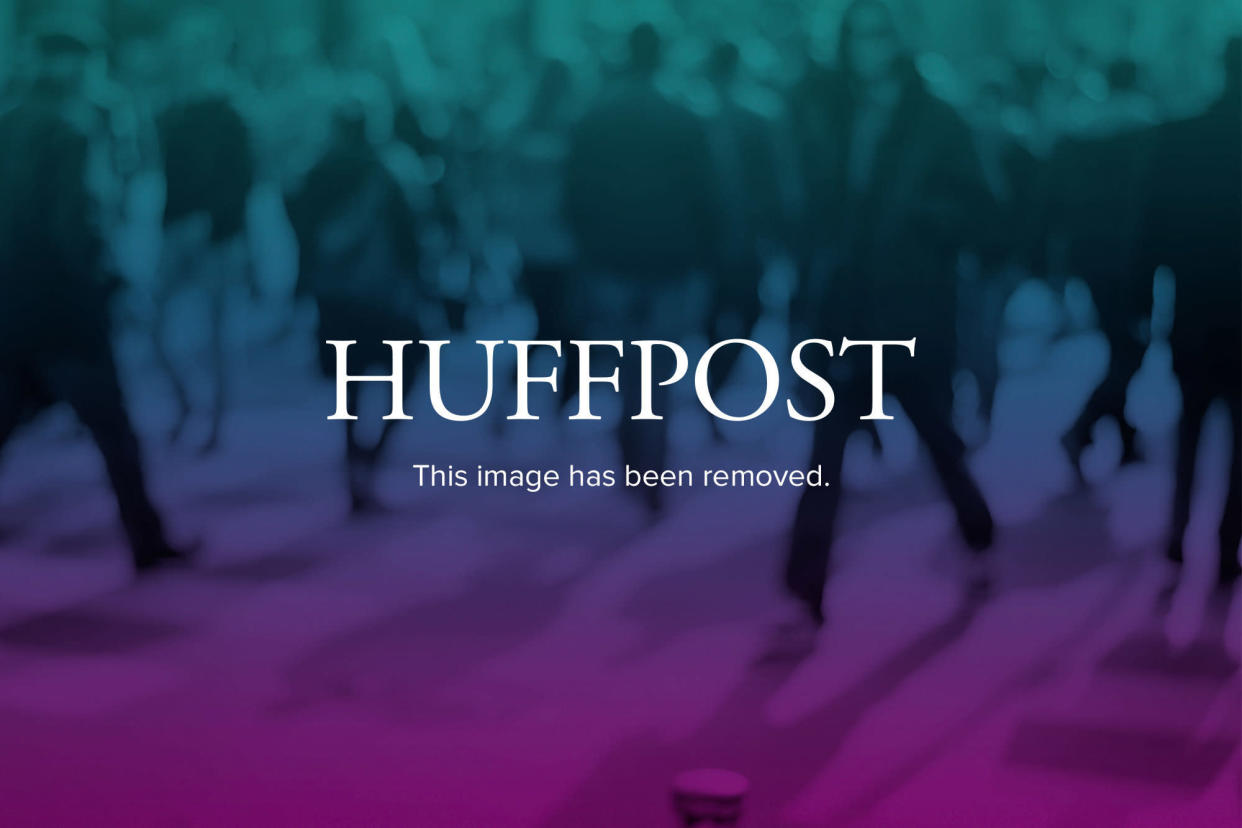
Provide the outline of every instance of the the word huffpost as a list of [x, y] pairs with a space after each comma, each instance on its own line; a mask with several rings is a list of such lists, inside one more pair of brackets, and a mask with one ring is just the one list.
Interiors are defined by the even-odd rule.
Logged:
[[[579, 360], [578, 410], [570, 420], [601, 420], [592, 410], [593, 388], [606, 385], [619, 394], [621, 387], [620, 359], [638, 359], [639, 410], [629, 416], [634, 420], [661, 420], [665, 414], [653, 410], [654, 389], [674, 386], [687, 378], [691, 363], [685, 349], [673, 342], [660, 340], [623, 341], [517, 341], [483, 340], [475, 342], [486, 362], [486, 384], [479, 407], [470, 413], [454, 412], [445, 404], [441, 390], [443, 377], [442, 354], [449, 341], [385, 341], [392, 353], [391, 374], [379, 376], [351, 375], [348, 370], [348, 351], [357, 341], [327, 341], [336, 353], [336, 409], [330, 420], [357, 420], [350, 410], [348, 388], [353, 383], [385, 383], [392, 387], [392, 408], [384, 420], [412, 420], [405, 412], [406, 388], [404, 370], [406, 349], [415, 346], [427, 349], [430, 402], [438, 417], [455, 422], [469, 422], [485, 416], [493, 405], [497, 351], [503, 347], [515, 349], [516, 410], [508, 420], [539, 420], [530, 410], [531, 386], [547, 385], [554, 394], [559, 388], [560, 365], [545, 375], [531, 375], [532, 354], [543, 348], [561, 359], [568, 347], [577, 349]], [[769, 411], [776, 402], [782, 386], [782, 369], [775, 356], [764, 346], [751, 340], [733, 339], [714, 344], [698, 359], [693, 378], [695, 394], [702, 407], [712, 416], [723, 421], [742, 422], [756, 419]], [[885, 354], [895, 350], [901, 358], [914, 358], [916, 340], [862, 341], [845, 338], [837, 349], [831, 341], [813, 338], [798, 343], [790, 352], [788, 363], [798, 380], [813, 388], [822, 401], [818, 411], [809, 414], [802, 411], [792, 395], [784, 401], [789, 418], [814, 423], [831, 415], [837, 399], [829, 381], [806, 363], [808, 349], [822, 349], [826, 358], [841, 359], [853, 349], [870, 349], [871, 408], [863, 420], [891, 420], [883, 408]], [[762, 396], [750, 411], [724, 412], [714, 399], [708, 380], [712, 360], [729, 346], [751, 350], [761, 361], [765, 379]], [[672, 369], [668, 376], [657, 376], [657, 354], [663, 350], [661, 364], [671, 361]], [[596, 373], [605, 358], [612, 371]]]

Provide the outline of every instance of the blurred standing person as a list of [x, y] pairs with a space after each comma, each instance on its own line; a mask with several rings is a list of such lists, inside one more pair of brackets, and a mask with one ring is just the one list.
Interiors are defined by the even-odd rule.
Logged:
[[[717, 110], [707, 123], [708, 142], [715, 177], [720, 228], [716, 270], [711, 274], [711, 302], [708, 321], [708, 340], [714, 342], [749, 337], [763, 312], [759, 290], [765, 267], [765, 258], [782, 233], [784, 208], [780, 184], [780, 172], [770, 124], [742, 102], [739, 88], [740, 52], [735, 43], [723, 42], [712, 51], [707, 73], [716, 93]], [[737, 348], [726, 350], [712, 361], [709, 382], [713, 394], [723, 388], [732, 373], [740, 352]], [[711, 418], [714, 434], [719, 438], [718, 422]]]
[[[324, 374], [335, 379], [337, 353], [328, 341], [357, 341], [349, 350], [350, 374], [368, 374], [367, 368], [392, 368], [392, 352], [382, 341], [419, 340], [417, 314], [419, 263], [417, 223], [400, 185], [369, 138], [364, 108], [356, 102], [344, 106], [335, 119], [335, 135], [326, 154], [308, 173], [300, 190], [288, 199], [287, 209], [299, 246], [299, 293], [313, 298], [318, 309], [317, 345]], [[345, 422], [346, 478], [352, 512], [357, 516], [381, 508], [374, 494], [374, 477], [395, 421], [386, 421], [379, 436], [369, 446], [359, 437], [357, 420]], [[355, 382], [348, 389], [350, 412], [357, 413], [359, 390]], [[413, 349], [406, 349], [407, 360], [413, 360]], [[406, 377], [411, 377], [413, 366], [407, 364]]]
[[[857, 0], [845, 13], [840, 34], [839, 67], [822, 100], [827, 142], [811, 149], [823, 155], [825, 178], [833, 196], [812, 193], [812, 198], [831, 209], [817, 231], [831, 237], [838, 263], [815, 290], [816, 304], [808, 310], [815, 331], [858, 340], [917, 339], [917, 360], [898, 356], [885, 364], [886, 388], [895, 395], [926, 446], [969, 549], [980, 555], [993, 544], [993, 523], [989, 509], [965, 465], [965, 446], [951, 426], [952, 378], [956, 353], [957, 264], [961, 250], [977, 240], [980, 222], [992, 207], [966, 125], [949, 105], [931, 95], [917, 73], [888, 7], [878, 0]], [[816, 424], [810, 467], [820, 467], [832, 486], [805, 489], [797, 510], [784, 580], [798, 607], [794, 620], [779, 628], [773, 654], [802, 655], [812, 646], [825, 617], [822, 606], [840, 496], [839, 483], [846, 441], [867, 413], [871, 396], [869, 358], [863, 355], [829, 360], [818, 369], [834, 383], [837, 409]]]
[[839, 253], [833, 241], [822, 229], [833, 221], [835, 208], [834, 199], [833, 165], [824, 149], [833, 141], [834, 119], [833, 102], [838, 95], [839, 80], [831, 67], [808, 57], [798, 78], [789, 91], [786, 112], [798, 185], [793, 219], [789, 235], [789, 242], [800, 276], [796, 297], [791, 309], [792, 340], [799, 341], [812, 333], [813, 320], [808, 309], [819, 306], [815, 295], [820, 293]]
[[255, 175], [251, 135], [226, 76], [232, 42], [223, 21], [205, 11], [176, 22], [172, 40], [182, 62], [172, 103], [156, 119], [165, 173], [164, 250], [161, 279], [156, 296], [155, 346], [157, 358], [173, 388], [179, 410], [170, 437], [178, 441], [194, 412], [193, 400], [171, 353], [171, 300], [193, 286], [206, 292], [209, 402], [209, 432], [199, 450], [208, 454], [218, 447], [228, 402], [229, 386], [224, 337], [229, 289], [240, 282], [256, 293], [250, 261], [247, 231], [247, 206]]
[[1109, 416], [1118, 424], [1122, 444], [1121, 465], [1138, 462], [1141, 458], [1136, 429], [1125, 413], [1127, 392], [1147, 350], [1152, 302], [1152, 273], [1137, 270], [1134, 259], [1145, 170], [1154, 132], [1146, 130], [1099, 137], [1078, 137], [1062, 141], [1054, 152], [1049, 169], [1054, 266], [1058, 272], [1083, 279], [1092, 294], [1098, 328], [1110, 345], [1108, 371], [1088, 400], [1078, 418], [1061, 439], [1071, 465], [1081, 479], [1081, 455], [1091, 443], [1095, 424]]
[[112, 347], [108, 302], [110, 277], [98, 199], [88, 183], [91, 151], [88, 138], [66, 109], [83, 95], [81, 86], [92, 43], [69, 30], [44, 33], [38, 39], [42, 72], [17, 105], [0, 116], [0, 205], [0, 330], [0, 447], [6, 442], [30, 408], [53, 402], [67, 402], [90, 433], [102, 455], [137, 571], [146, 572], [184, 558], [166, 540], [161, 520], [147, 493], [138, 443], [125, 406]]
[[1232, 450], [1228, 492], [1219, 532], [1219, 580], [1222, 585], [1234, 584], [1242, 573], [1238, 557], [1242, 534], [1242, 280], [1238, 279], [1242, 257], [1242, 40], [1235, 38], [1228, 44], [1225, 63], [1227, 88], [1202, 115], [1160, 126], [1152, 184], [1142, 236], [1144, 249], [1138, 260], [1146, 270], [1162, 264], [1173, 269], [1176, 288], [1174, 320], [1170, 338], [1174, 369], [1183, 395], [1171, 532], [1167, 555], [1176, 564], [1183, 561], [1183, 541], [1189, 522], [1196, 463], [1203, 422], [1210, 405], [1218, 399], [1226, 404], [1232, 428]]
[[[692, 297], [695, 270], [705, 268], [719, 249], [711, 158], [703, 126], [695, 116], [665, 98], [655, 84], [662, 60], [662, 42], [654, 26], [644, 23], [633, 29], [629, 39], [629, 58], [616, 87], [592, 107], [571, 133], [564, 206], [578, 254], [576, 287], [585, 313], [584, 328], [596, 339], [675, 339], [694, 325], [686, 320], [703, 311], [700, 297]], [[639, 371], [638, 360], [625, 359], [621, 371], [623, 417], [618, 431], [623, 462], [636, 469], [661, 471], [667, 467], [667, 391], [661, 387], [655, 394], [652, 411], [663, 419], [635, 421], [630, 416], [639, 412], [640, 377], [627, 375]], [[641, 489], [651, 512], [659, 514], [663, 505], [659, 488]], [[661, 349], [654, 370], [658, 382], [673, 375]]]
[[1058, 273], [1082, 279], [1089, 289], [1095, 306], [1097, 326], [1109, 344], [1109, 369], [1062, 440], [1070, 463], [1081, 482], [1081, 455], [1092, 442], [1095, 425], [1107, 416], [1116, 422], [1120, 433], [1122, 466], [1142, 460], [1137, 431], [1125, 412], [1129, 385], [1141, 367], [1150, 339], [1150, 323], [1153, 301], [1153, 271], [1137, 267], [1135, 257], [1157, 130], [1150, 126], [1150, 117], [1135, 104], [1137, 89], [1122, 86], [1116, 98], [1088, 102], [1095, 127], [1062, 139], [1053, 149], [1046, 174], [1049, 197], [1047, 226], [1052, 240], [1051, 264]]
[[[561, 208], [573, 104], [573, 78], [568, 66], [561, 60], [546, 60], [525, 118], [517, 125], [504, 151], [503, 182], [495, 196], [497, 230], [512, 237], [521, 258], [519, 286], [535, 310], [537, 327], [535, 341], [573, 340], [582, 320], [575, 320], [571, 286], [575, 257], [574, 241]], [[560, 405], [567, 405], [576, 393], [578, 378], [576, 349], [565, 353], [564, 374], [560, 392]]]

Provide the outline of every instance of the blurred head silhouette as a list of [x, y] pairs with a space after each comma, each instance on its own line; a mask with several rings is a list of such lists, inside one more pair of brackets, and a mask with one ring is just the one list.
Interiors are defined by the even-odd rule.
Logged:
[[647, 79], [653, 77], [660, 67], [662, 56], [662, 45], [660, 36], [655, 27], [650, 22], [644, 22], [635, 27], [629, 35], [629, 70], [637, 77]]
[[106, 35], [88, 20], [61, 16], [49, 16], [37, 22], [34, 28], [33, 45], [37, 58], [36, 89], [49, 95], [70, 96], [80, 92], [85, 84], [91, 59], [103, 48]]
[[852, 81], [863, 85], [874, 84], [895, 78], [901, 65], [906, 58], [906, 53], [891, 10], [882, 0], [856, 0], [846, 10], [842, 19], [838, 54], [842, 70]]
[[708, 60], [707, 69], [708, 78], [718, 88], [726, 88], [733, 84], [738, 75], [740, 66], [740, 52], [736, 44], [726, 41], [718, 44], [713, 50]]

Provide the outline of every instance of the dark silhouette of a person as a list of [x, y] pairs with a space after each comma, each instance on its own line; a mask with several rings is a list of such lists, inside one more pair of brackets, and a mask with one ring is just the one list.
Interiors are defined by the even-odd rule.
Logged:
[[[299, 245], [299, 293], [313, 298], [319, 310], [318, 345], [324, 376], [335, 377], [337, 354], [327, 341], [357, 341], [349, 350], [350, 373], [355, 375], [369, 368], [392, 369], [392, 351], [382, 342], [418, 339], [417, 303], [420, 254], [417, 239], [417, 219], [397, 180], [367, 136], [365, 114], [360, 107], [345, 106], [337, 116], [334, 140], [326, 154], [308, 173], [300, 190], [287, 199], [287, 211]], [[387, 421], [377, 439], [367, 446], [358, 435], [356, 420], [345, 422], [347, 484], [353, 513], [360, 514], [379, 507], [373, 490], [374, 474], [396, 421]], [[352, 383], [348, 390], [351, 412], [357, 413], [358, 386]], [[407, 370], [413, 367], [413, 349], [406, 349]]]
[[1168, 556], [1181, 563], [1184, 536], [1189, 522], [1197, 456], [1204, 418], [1213, 401], [1226, 402], [1232, 427], [1232, 447], [1228, 494], [1219, 531], [1220, 550], [1219, 575], [1222, 584], [1234, 583], [1242, 573], [1237, 552], [1242, 538], [1242, 279], [1238, 276], [1242, 270], [1242, 41], [1234, 38], [1226, 52], [1226, 89], [1213, 105], [1198, 116], [1160, 126], [1153, 177], [1144, 225], [1141, 263], [1147, 268], [1164, 264], [1173, 270], [1176, 288], [1174, 321], [1170, 337], [1173, 365], [1183, 396]]
[[[161, 520], [147, 492], [138, 443], [125, 406], [110, 339], [109, 295], [111, 281], [98, 206], [87, 185], [88, 139], [64, 114], [73, 89], [36, 87], [0, 118], [0, 237], [0, 393], [0, 448], [10, 438], [31, 403], [67, 402], [90, 433], [103, 458], [137, 570], [142, 573], [183, 558], [166, 540]], [[44, 48], [75, 54], [89, 50], [89, 45], [64, 35], [49, 39]]]
[[[168, 229], [188, 219], [205, 215], [210, 224], [206, 246], [216, 250], [232, 245], [240, 246], [245, 257], [246, 206], [255, 178], [249, 127], [231, 101], [223, 94], [209, 94], [180, 101], [161, 114], [157, 124], [163, 157], [166, 186], [164, 225]], [[217, 265], [207, 275], [207, 293], [210, 317], [210, 359], [212, 392], [209, 436], [201, 447], [205, 454], [217, 448], [228, 402], [228, 394], [224, 347], [225, 304], [229, 275]], [[159, 316], [155, 337], [157, 356], [172, 386], [179, 407], [178, 418], [172, 430], [172, 440], [179, 438], [192, 412], [191, 398], [169, 355], [166, 304], [187, 277], [186, 272], [163, 273], [164, 283], [158, 299]], [[192, 258], [209, 251], [201, 249], [182, 251]]]
[[1146, 327], [1152, 311], [1152, 272], [1136, 267], [1135, 257], [1143, 191], [1155, 135], [1153, 129], [1138, 129], [1102, 136], [1076, 137], [1062, 141], [1055, 149], [1047, 172], [1050, 182], [1049, 224], [1062, 271], [1081, 278], [1090, 289], [1096, 309], [1099, 328], [1110, 346], [1108, 373], [1093, 392], [1077, 419], [1061, 440], [1077, 473], [1082, 450], [1091, 443], [1093, 426], [1107, 416], [1117, 422], [1122, 442], [1122, 464], [1140, 460], [1136, 430], [1126, 415], [1126, 393], [1141, 365], [1148, 345]]
[[[806, 324], [825, 333], [862, 340], [918, 338], [916, 360], [900, 355], [886, 360], [886, 389], [896, 396], [927, 448], [969, 546], [978, 553], [989, 548], [994, 534], [989, 508], [965, 466], [965, 446], [951, 425], [956, 315], [956, 264], [959, 252], [980, 233], [976, 225], [992, 204], [965, 124], [950, 107], [927, 92], [900, 42], [889, 9], [877, 0], [859, 0], [847, 10], [841, 29], [840, 66], [833, 80], [821, 84], [827, 129], [821, 157], [821, 179], [836, 197], [813, 196], [811, 200], [828, 208], [820, 228], [832, 239], [838, 266], [805, 284], [801, 304], [814, 315]], [[824, 620], [822, 602], [841, 491], [838, 484], [846, 442], [868, 412], [871, 398], [870, 357], [852, 353], [820, 367], [836, 389], [836, 409], [816, 425], [810, 466], [820, 466], [831, 486], [805, 489], [798, 507], [785, 573], [785, 584], [804, 612], [784, 633], [790, 647], [805, 645]]]
[[[779, 181], [779, 166], [770, 122], [739, 99], [740, 54], [737, 45], [726, 41], [715, 48], [708, 63], [708, 76], [716, 91], [717, 109], [706, 125], [716, 186], [721, 245], [711, 283], [711, 303], [708, 320], [708, 339], [712, 342], [748, 337], [761, 316], [760, 283], [764, 272], [763, 245], [775, 242], [783, 233], [784, 206]], [[737, 348], [724, 350], [711, 362], [708, 383], [715, 394], [730, 378], [741, 352]]]
[[[571, 131], [565, 186], [565, 214], [578, 254], [576, 285], [586, 327], [596, 339], [677, 339], [696, 308], [687, 307], [684, 294], [694, 271], [705, 267], [718, 248], [711, 162], [703, 124], [692, 113], [668, 100], [658, 89], [654, 80], [661, 63], [661, 39], [653, 26], [643, 23], [630, 34], [630, 60], [621, 81], [589, 110]], [[618, 430], [623, 460], [637, 470], [665, 470], [668, 451], [667, 419], [637, 422], [630, 417], [640, 411], [639, 359], [624, 359], [621, 368], [623, 416]], [[667, 388], [656, 389], [653, 412], [667, 418]], [[662, 505], [658, 487], [641, 490], [649, 507], [658, 512]], [[656, 360], [657, 381], [669, 377], [672, 372], [661, 349]]]

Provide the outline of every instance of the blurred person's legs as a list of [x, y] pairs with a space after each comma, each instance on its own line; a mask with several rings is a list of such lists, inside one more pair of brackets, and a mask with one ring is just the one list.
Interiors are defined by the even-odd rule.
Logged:
[[225, 285], [213, 285], [208, 298], [208, 347], [211, 393], [208, 436], [199, 449], [204, 455], [213, 452], [218, 448], [229, 396], [229, 383], [226, 357], [225, 331], [227, 290]]
[[[668, 425], [670, 393], [668, 389], [656, 385], [652, 391], [653, 411], [663, 419], [650, 421], [636, 421], [631, 417], [641, 410], [641, 367], [638, 360], [631, 355], [622, 361], [620, 373], [622, 410], [617, 430], [622, 462], [627, 466], [641, 472], [653, 471], [662, 472], [668, 468]], [[664, 377], [670, 377], [674, 369], [674, 358], [663, 348], [653, 352], [653, 375], [657, 383]], [[641, 491], [645, 504], [652, 514], [661, 514], [664, 506], [663, 491], [658, 487], [644, 487]]]
[[101, 454], [117, 501], [120, 518], [129, 540], [135, 566], [140, 571], [149, 570], [162, 563], [183, 557], [167, 543], [161, 520], [148, 494], [143, 471], [139, 445], [126, 410], [111, 349], [105, 346], [49, 359], [41, 368], [40, 373], [55, 398], [66, 402], [89, 431]]
[[152, 332], [154, 356], [171, 389], [177, 406], [177, 413], [169, 433], [169, 441], [175, 443], [179, 441], [193, 413], [193, 407], [189, 392], [176, 363], [172, 340], [178, 329], [172, 317], [172, 303], [187, 286], [193, 283], [210, 233], [210, 219], [203, 214], [168, 223], [163, 230], [157, 287], [154, 295], [155, 313]]
[[1199, 450], [1204, 422], [1212, 404], [1218, 400], [1225, 402], [1231, 429], [1231, 444], [1229, 478], [1219, 531], [1219, 579], [1222, 584], [1232, 584], [1242, 575], [1238, 554], [1242, 538], [1242, 390], [1239, 386], [1238, 343], [1227, 337], [1224, 343], [1205, 343], [1199, 348], [1174, 347], [1174, 370], [1178, 377], [1182, 395], [1182, 414], [1179, 425], [1175, 483], [1167, 557], [1175, 563], [1183, 563], [1185, 535], [1190, 522]]
[[[859, 379], [834, 379], [837, 405], [827, 417], [815, 423], [811, 454], [806, 468], [821, 471], [825, 486], [805, 488], [798, 503], [784, 573], [785, 588], [805, 611], [805, 617], [816, 629], [825, 622], [823, 599], [829, 571], [831, 551], [840, 501], [842, 472], [847, 442], [852, 434], [866, 424], [858, 421], [866, 412], [859, 401], [867, 399], [868, 389]], [[808, 357], [810, 368], [830, 378], [829, 357]]]
[[[318, 349], [321, 371], [325, 377], [335, 379], [337, 352], [325, 343], [329, 341], [359, 340], [349, 351], [349, 370], [352, 375], [387, 374], [392, 372], [392, 350], [383, 341], [417, 341], [420, 337], [418, 324], [402, 314], [353, 300], [321, 297], [319, 301]], [[349, 411], [360, 419], [345, 421], [345, 478], [352, 513], [358, 515], [384, 510], [375, 492], [375, 479], [383, 458], [383, 453], [397, 423], [391, 419], [383, 421], [379, 432], [368, 444], [359, 433], [359, 422], [369, 419], [359, 412], [362, 396], [358, 383], [350, 383], [346, 390]], [[408, 395], [417, 368], [419, 348], [407, 347], [404, 351], [403, 371]], [[377, 398], [391, 399], [376, 388]], [[365, 332], [365, 341], [358, 333]]]
[[1220, 547], [1219, 580], [1224, 585], [1232, 584], [1242, 577], [1242, 565], [1239, 561], [1239, 547], [1242, 543], [1242, 394], [1235, 385], [1228, 397], [1228, 409], [1230, 414], [1232, 447], [1228, 489], [1219, 534]]
[[[785, 571], [785, 587], [802, 606], [812, 627], [821, 627], [825, 619], [823, 603], [841, 494], [840, 481], [847, 442], [865, 411], [853, 409], [849, 401], [867, 399], [866, 387], [847, 388], [843, 383], [837, 389], [838, 407], [827, 417], [816, 424], [809, 469], [820, 468], [829, 486], [805, 489], [798, 505]], [[986, 502], [965, 464], [965, 445], [951, 426], [951, 392], [948, 378], [934, 385], [914, 375], [892, 382], [894, 388], [900, 387], [899, 401], [927, 447], [935, 469], [954, 508], [960, 528], [969, 547], [977, 553], [989, 549], [993, 541], [994, 523]], [[800, 643], [789, 648], [806, 644], [806, 627], [787, 634]]]
[[[618, 273], [600, 269], [584, 269], [582, 278], [574, 287], [577, 305], [584, 315], [584, 328], [594, 340], [618, 340], [624, 342], [648, 339], [678, 342], [701, 321], [706, 299], [696, 278], [682, 274], [667, 274], [663, 280], [657, 280], [649, 273]], [[621, 365], [621, 398], [623, 409], [616, 431], [622, 462], [636, 470], [662, 472], [668, 468], [669, 438], [668, 419], [671, 415], [671, 391], [658, 385], [672, 377], [676, 359], [664, 349], [656, 347], [653, 351], [653, 412], [663, 419], [635, 421], [631, 418], [641, 410], [641, 363], [636, 354], [627, 353]], [[647, 507], [657, 516], [664, 508], [663, 492], [657, 487], [643, 487], [639, 491]]]
[[[378, 453], [364, 446], [358, 434], [358, 421], [346, 421], [344, 430], [345, 444], [345, 465], [346, 483], [349, 496], [351, 513], [356, 515], [377, 510], [379, 506], [374, 490], [374, 481], [378, 460]], [[349, 410], [357, 413], [360, 397], [360, 390], [352, 384], [346, 391]]]
[[1183, 545], [1190, 518], [1192, 497], [1195, 480], [1198, 450], [1204, 421], [1208, 410], [1213, 400], [1213, 392], [1209, 378], [1191, 366], [1178, 372], [1182, 398], [1182, 412], [1178, 427], [1178, 441], [1172, 516], [1167, 555], [1170, 560], [1180, 564], [1183, 560]]
[[[522, 285], [536, 313], [537, 328], [534, 340], [539, 341], [559, 341], [567, 343], [576, 338], [580, 331], [582, 320], [573, 318], [575, 311], [569, 299], [569, 286], [570, 270], [569, 265], [532, 263], [524, 266], [522, 274]], [[566, 408], [578, 393], [579, 373], [577, 348], [565, 347], [563, 354], [562, 378], [558, 398], [558, 413]]]
[[1126, 398], [1129, 385], [1142, 366], [1147, 345], [1138, 338], [1136, 330], [1140, 321], [1133, 316], [1110, 306], [1107, 296], [1097, 299], [1100, 330], [1109, 343], [1109, 364], [1106, 376], [1090, 397], [1079, 417], [1061, 439], [1076, 472], [1081, 475], [1080, 461], [1083, 450], [1091, 443], [1094, 426], [1105, 417], [1112, 417], [1117, 423], [1122, 443], [1121, 464], [1137, 463], [1141, 458], [1137, 444], [1137, 431], [1126, 417]]
[[952, 426], [952, 391], [947, 377], [937, 381], [910, 375], [904, 379], [895, 379], [893, 383], [898, 400], [929, 452], [934, 467], [946, 494], [953, 506], [962, 535], [972, 551], [979, 553], [991, 548], [994, 534], [994, 523], [987, 503], [970, 473], [965, 462], [966, 446]]
[[167, 298], [157, 298], [152, 334], [153, 350], [157, 366], [164, 375], [173, 394], [177, 410], [174, 421], [168, 432], [169, 443], [177, 443], [189, 421], [192, 411], [188, 390], [181, 379], [170, 349], [170, 341], [172, 320], [169, 312]]
[[201, 214], [177, 222], [166, 228], [161, 269], [161, 285], [156, 298], [156, 312], [153, 336], [156, 361], [170, 384], [178, 410], [170, 435], [170, 442], [178, 441], [194, 413], [193, 399], [174, 357], [170, 341], [175, 329], [169, 308], [175, 299], [196, 287], [204, 290], [206, 335], [208, 433], [200, 447], [201, 453], [210, 453], [218, 447], [230, 397], [226, 341], [227, 304], [232, 286], [251, 283], [248, 242], [244, 234], [218, 242], [209, 240], [210, 220]]
[[208, 351], [210, 378], [209, 427], [208, 436], [199, 449], [204, 453], [213, 452], [218, 446], [231, 398], [231, 380], [228, 362], [226, 331], [228, 304], [233, 288], [244, 287], [251, 297], [257, 292], [252, 269], [249, 240], [244, 232], [217, 243], [211, 251], [211, 269], [215, 271], [207, 274], [207, 297]]
[[812, 450], [808, 468], [821, 470], [827, 486], [804, 488], [797, 509], [784, 574], [785, 587], [805, 610], [814, 626], [822, 626], [825, 619], [823, 601], [829, 570], [831, 550], [841, 495], [840, 483], [846, 445], [849, 437], [856, 427], [856, 420], [847, 413], [834, 411], [832, 415], [818, 422], [815, 426]]
[[[395, 421], [384, 421], [379, 433], [368, 442], [359, 434], [359, 421], [346, 421], [344, 433], [345, 439], [345, 463], [346, 481], [350, 502], [351, 513], [361, 515], [373, 512], [382, 512], [384, 508], [375, 491], [375, 480], [383, 458], [383, 452], [395, 425]], [[357, 412], [361, 396], [359, 389], [354, 385], [346, 390], [350, 411]]]

